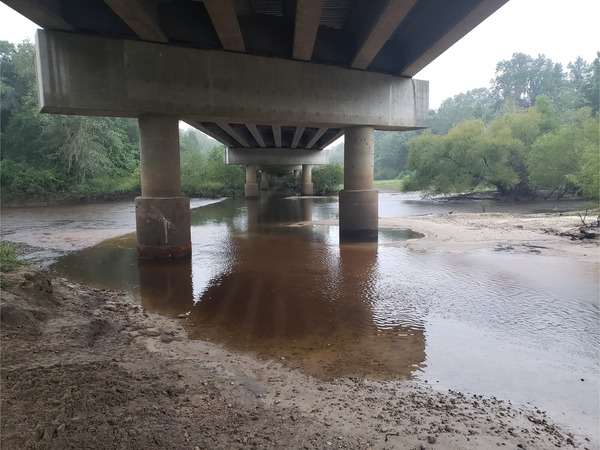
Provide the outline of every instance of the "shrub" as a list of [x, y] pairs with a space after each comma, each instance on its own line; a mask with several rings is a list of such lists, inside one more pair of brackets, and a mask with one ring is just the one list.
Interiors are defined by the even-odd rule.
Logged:
[[322, 195], [340, 190], [343, 184], [344, 176], [343, 167], [339, 164], [333, 163], [335, 164], [329, 164], [315, 168], [312, 172], [313, 189], [315, 194]]

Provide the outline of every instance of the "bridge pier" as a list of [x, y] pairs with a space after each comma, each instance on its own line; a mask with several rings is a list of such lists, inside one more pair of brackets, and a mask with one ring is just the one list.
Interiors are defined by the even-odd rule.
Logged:
[[246, 165], [246, 172], [245, 195], [246, 198], [258, 198], [260, 193], [256, 175], [257, 168], [256, 165]]
[[268, 176], [267, 172], [263, 169], [260, 173], [261, 173], [261, 179], [260, 186], [260, 190], [268, 190], [269, 185]]
[[374, 169], [374, 128], [367, 126], [354, 126], [345, 129], [344, 157], [344, 189], [339, 194], [339, 214], [340, 242], [373, 242], [378, 240], [378, 191], [373, 189]]
[[301, 194], [306, 196], [310, 196], [314, 194], [312, 179], [312, 164], [302, 164], [302, 179]]
[[190, 199], [181, 195], [180, 159], [178, 117], [162, 114], [141, 114], [138, 119], [139, 123], [140, 135], [141, 197], [135, 198], [137, 242], [138, 254], [140, 258], [173, 258], [191, 255], [190, 210]]

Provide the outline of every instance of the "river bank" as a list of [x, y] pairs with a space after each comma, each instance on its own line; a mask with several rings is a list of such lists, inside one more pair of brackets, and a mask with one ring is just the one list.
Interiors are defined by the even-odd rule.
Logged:
[[[3, 274], [2, 311], [2, 448], [361, 448], [495, 448], [499, 446], [546, 449], [556, 446], [599, 448], [597, 438], [588, 438], [557, 424], [543, 411], [492, 398], [437, 391], [409, 382], [377, 382], [352, 378], [323, 382], [289, 367], [284, 360], [267, 361], [230, 350], [213, 342], [188, 340], [182, 319], [171, 319], [145, 312], [128, 296], [121, 292], [91, 289], [59, 279], [50, 279], [45, 271], [26, 266], [14, 272]], [[581, 222], [578, 216], [538, 215], [448, 214], [416, 217], [381, 219], [380, 227], [407, 227], [425, 234], [424, 238], [387, 244], [405, 246], [416, 251], [517, 251], [565, 258], [565, 263], [577, 263], [590, 270], [598, 270], [598, 239], [573, 240], [559, 233], [576, 233]]]

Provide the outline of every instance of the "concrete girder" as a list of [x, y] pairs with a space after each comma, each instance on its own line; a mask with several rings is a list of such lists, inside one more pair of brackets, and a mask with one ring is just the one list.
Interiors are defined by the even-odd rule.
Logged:
[[508, 1], [509, 0], [485, 0], [481, 2], [456, 24], [446, 33], [424, 51], [420, 55], [417, 59], [410, 64], [400, 69], [399, 74], [403, 76], [412, 77], [414, 76], [457, 42]]
[[282, 143], [281, 126], [279, 125], [274, 125], [273, 124], [272, 129], [275, 145], [275, 147], [280, 148], [282, 147]]
[[139, 0], [104, 0], [107, 5], [136, 33], [141, 39], [154, 42], [168, 43], [168, 38], [160, 28], [156, 20]]
[[68, 31], [74, 31], [73, 26], [68, 23], [61, 15], [56, 13], [53, 9], [49, 7], [42, 0], [31, 0], [27, 1], [19, 0], [1, 0], [7, 5], [39, 26], [43, 28], [47, 28], [55, 30]]
[[314, 148], [313, 147], [316, 143], [327, 130], [327, 128], [319, 128], [315, 133], [309, 141], [306, 146], [306, 148], [310, 149]]
[[333, 133], [326, 139], [320, 144], [319, 148], [322, 149], [328, 146], [344, 135], [345, 130], [344, 129], [340, 129], [337, 133]]
[[300, 126], [296, 128], [291, 146], [292, 150], [293, 149], [297, 148], [299, 142], [306, 127], [302, 127]]
[[297, 0], [296, 9], [293, 48], [293, 58], [298, 60], [311, 61], [313, 50], [321, 18], [324, 2], [324, 0]]
[[235, 165], [258, 166], [270, 166], [303, 165], [307, 164], [314, 165], [328, 164], [328, 150], [294, 149], [253, 148], [226, 148], [224, 158], [225, 164]]
[[372, 26], [366, 38], [355, 55], [350, 67], [357, 69], [366, 69], [404, 19], [415, 4], [417, 0], [390, 0], [382, 10], [377, 20]]
[[266, 145], [261, 133], [260, 132], [255, 124], [246, 124], [246, 126], [253, 136], [257, 142], [260, 147], [266, 147]]
[[376, 129], [397, 130], [421, 129], [427, 126], [428, 108], [428, 82], [336, 67], [226, 52], [215, 52], [136, 41], [115, 40], [39, 30], [36, 38], [38, 79], [41, 111], [51, 113], [108, 116], [136, 117], [141, 113], [175, 114], [184, 120], [198, 122], [257, 123], [276, 125], [312, 126], [318, 128], [341, 128], [357, 125], [367, 125]]
[[227, 133], [231, 136], [244, 147], [250, 147], [250, 145], [246, 139], [232, 127], [227, 123], [219, 122], [216, 123], [220, 127]]
[[245, 46], [234, 6], [232, 0], [204, 0], [204, 4], [207, 10], [224, 49], [232, 51], [245, 52]]

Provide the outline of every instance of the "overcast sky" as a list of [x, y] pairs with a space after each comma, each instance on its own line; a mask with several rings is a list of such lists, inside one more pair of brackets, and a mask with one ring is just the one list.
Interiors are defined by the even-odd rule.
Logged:
[[[536, 57], [539, 53], [565, 66], [579, 56], [591, 63], [600, 49], [600, 0], [511, 0], [494, 14], [418, 74], [415, 78], [430, 80], [430, 108], [437, 109], [443, 100], [463, 92], [480, 87], [489, 87], [489, 82], [494, 77], [496, 62], [510, 59], [513, 53], [520, 52]], [[0, 2], [0, 39], [18, 43], [28, 38], [33, 42], [36, 26], [4, 4]]]

